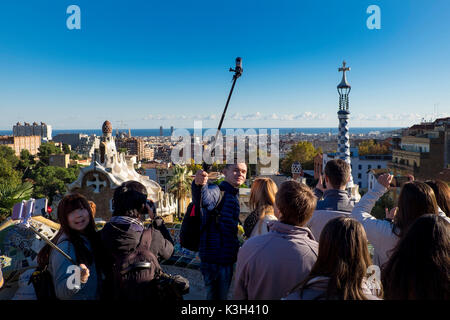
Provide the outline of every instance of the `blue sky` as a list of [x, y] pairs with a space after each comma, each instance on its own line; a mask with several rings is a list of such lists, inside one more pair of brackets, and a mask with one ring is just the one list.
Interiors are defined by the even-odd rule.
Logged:
[[[450, 1], [388, 0], [297, 1], [229, 0], [158, 1], [48, 0], [32, 1], [2, 0], [0, 4], [0, 129], [10, 129], [16, 121], [45, 121], [56, 129], [97, 128], [108, 118], [116, 128], [122, 120], [123, 126], [132, 128], [183, 127], [192, 128], [194, 119], [202, 119], [204, 127], [216, 127], [231, 85], [232, 73], [228, 72], [237, 55], [243, 58], [244, 74], [238, 81], [223, 127], [336, 127], [338, 96], [336, 89], [341, 77], [337, 70], [344, 58], [352, 69], [347, 76], [352, 88], [350, 95], [351, 127], [404, 126], [437, 116], [450, 116]], [[377, 4], [381, 10], [381, 30], [369, 30], [366, 25], [368, 5]], [[67, 30], [67, 7], [74, 4], [81, 8], [81, 30]]]

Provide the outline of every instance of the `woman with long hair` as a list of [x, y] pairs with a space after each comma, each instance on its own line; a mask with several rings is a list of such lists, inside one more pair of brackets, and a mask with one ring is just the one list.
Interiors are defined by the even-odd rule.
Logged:
[[439, 207], [446, 215], [448, 217], [450, 217], [450, 187], [444, 182], [440, 180], [431, 180], [424, 182], [432, 188], [435, 194], [436, 200]]
[[412, 224], [404, 236], [398, 243], [382, 273], [382, 280], [385, 293], [384, 298], [392, 300], [406, 299], [410, 300], [413, 299], [450, 300], [450, 224], [442, 217], [436, 215], [428, 214], [420, 217]]
[[269, 178], [256, 178], [252, 185], [249, 204], [252, 211], [244, 222], [244, 226], [245, 236], [248, 238], [255, 236], [264, 234], [268, 232], [268, 224], [270, 221], [277, 220], [274, 214], [275, 196], [278, 189], [274, 181]]
[[[370, 289], [371, 285], [367, 279], [368, 268], [372, 264], [368, 250], [366, 234], [362, 225], [354, 219], [346, 217], [339, 217], [329, 221], [325, 226], [320, 236], [318, 257], [308, 277], [291, 291], [292, 293], [285, 299], [318, 300], [379, 300]], [[378, 287], [372, 286], [374, 293], [377, 288], [381, 292], [381, 286]]]
[[68, 285], [70, 281], [69, 277], [75, 272], [70, 261], [59, 252], [51, 248], [48, 244], [43, 247], [38, 254], [37, 261], [40, 268], [47, 266], [52, 277], [57, 299], [68, 300], [91, 300], [100, 298], [101, 278], [101, 268], [103, 264], [102, 253], [101, 240], [97, 232], [89, 203], [83, 195], [75, 193], [67, 195], [59, 202], [57, 212], [60, 228], [58, 232], [51, 241], [55, 244], [75, 261], [80, 269], [80, 282], [78, 286], [75, 279], [74, 285]]
[[379, 220], [372, 216], [370, 213], [377, 200], [389, 189], [393, 176], [388, 174], [383, 174], [379, 178], [373, 189], [366, 193], [353, 209], [351, 216], [361, 223], [364, 227], [369, 241], [374, 248], [374, 264], [382, 267], [388, 260], [391, 252], [410, 225], [419, 217], [425, 214], [439, 214], [439, 210], [433, 190], [427, 184], [417, 181], [412, 181], [404, 184], [401, 190], [398, 200], [398, 206], [392, 223], [385, 220]]

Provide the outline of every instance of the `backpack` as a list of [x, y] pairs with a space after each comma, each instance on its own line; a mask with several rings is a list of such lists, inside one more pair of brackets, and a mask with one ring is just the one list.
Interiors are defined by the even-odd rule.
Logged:
[[[201, 212], [200, 208], [193, 203], [195, 202], [191, 202], [188, 207], [184, 216], [180, 230], [179, 238], [181, 247], [182, 247], [195, 252], [199, 251], [200, 239], [201, 234], [208, 225], [211, 219], [208, 219], [207, 224], [202, 227]], [[224, 191], [220, 191], [219, 199], [211, 214], [216, 216], [216, 223], [220, 216], [220, 210], [219, 206], [221, 203], [224, 195]], [[200, 201], [201, 204], [201, 198]]]
[[[32, 284], [34, 288], [37, 300], [49, 301], [54, 300], [60, 300], [56, 296], [56, 294], [53, 282], [53, 278], [48, 268], [48, 264], [43, 267], [37, 267], [30, 277], [28, 284]], [[59, 243], [69, 240], [65, 239]]]
[[178, 275], [174, 276], [167, 274], [163, 272], [155, 254], [150, 251], [152, 239], [152, 228], [143, 231], [141, 235], [141, 239], [136, 249], [127, 255], [117, 259], [113, 267], [114, 285], [114, 299], [145, 301], [158, 301], [183, 300], [183, 295], [189, 292], [189, 284], [188, 280]]
[[52, 276], [48, 269], [48, 264], [43, 268], [37, 267], [31, 276], [29, 280], [28, 284], [32, 283], [36, 294], [37, 300], [49, 301], [54, 300], [59, 300], [56, 296], [55, 290], [54, 288]]

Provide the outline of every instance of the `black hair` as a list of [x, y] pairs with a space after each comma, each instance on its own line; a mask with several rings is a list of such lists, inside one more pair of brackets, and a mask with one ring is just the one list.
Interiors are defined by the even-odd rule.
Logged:
[[126, 181], [119, 187], [115, 191], [113, 197], [113, 216], [126, 216], [134, 218], [139, 218], [141, 214], [144, 214], [145, 204], [147, 201], [147, 191], [144, 185], [139, 182], [135, 181]]

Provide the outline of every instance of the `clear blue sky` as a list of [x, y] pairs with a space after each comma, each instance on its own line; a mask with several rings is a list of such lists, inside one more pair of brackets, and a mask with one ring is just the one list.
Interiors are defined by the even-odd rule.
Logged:
[[[337, 70], [344, 58], [352, 69], [347, 76], [353, 90], [350, 95], [351, 126], [406, 126], [436, 116], [450, 116], [450, 1], [394, 0], [341, 0], [244, 1], [230, 0], [155, 1], [51, 0], [29, 1], [2, 0], [0, 4], [0, 129], [10, 129], [16, 121], [45, 121], [56, 129], [99, 128], [104, 120], [109, 119], [116, 128], [121, 119], [130, 128], [193, 127], [193, 119], [204, 119], [203, 127], [216, 127], [231, 84], [232, 73], [228, 72], [237, 55], [243, 58], [244, 75], [239, 79], [223, 127], [337, 127], [337, 86], [342, 75]], [[373, 3], [381, 8], [381, 30], [368, 30], [366, 8]], [[67, 30], [67, 6], [75, 4], [81, 8], [81, 30]]]

